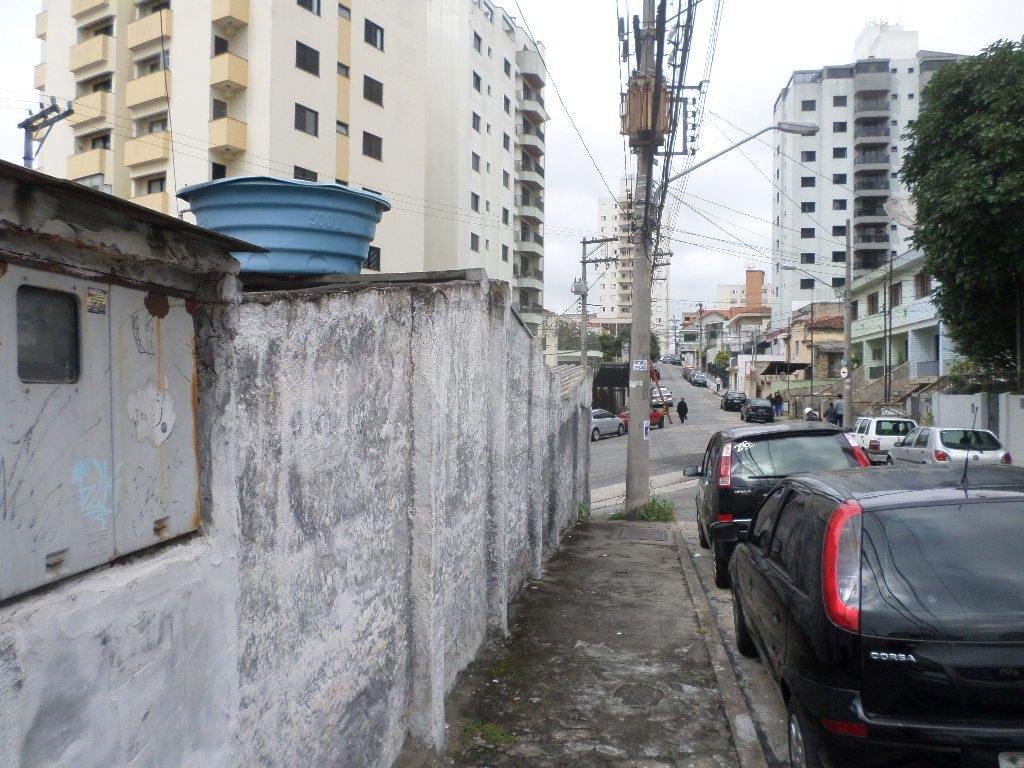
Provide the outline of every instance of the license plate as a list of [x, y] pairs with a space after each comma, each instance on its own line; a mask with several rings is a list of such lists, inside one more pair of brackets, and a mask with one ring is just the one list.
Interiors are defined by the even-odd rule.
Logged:
[[998, 759], [999, 768], [1024, 768], [1024, 752], [1008, 752], [1004, 753], [1000, 753]]

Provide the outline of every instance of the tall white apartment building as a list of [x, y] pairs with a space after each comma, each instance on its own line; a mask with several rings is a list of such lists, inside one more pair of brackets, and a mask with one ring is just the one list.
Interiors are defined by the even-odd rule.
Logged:
[[773, 328], [787, 326], [792, 309], [817, 301], [833, 300], [845, 283], [845, 238], [848, 219], [852, 230], [853, 268], [857, 274], [875, 267], [908, 249], [909, 231], [888, 216], [882, 205], [890, 198], [904, 198], [908, 194], [897, 176], [906, 144], [902, 135], [918, 115], [921, 90], [935, 71], [958, 55], [918, 50], [918, 34], [890, 24], [870, 24], [856, 41], [853, 63], [795, 72], [775, 102], [775, 120], [813, 122], [821, 127], [816, 136], [777, 133], [774, 170], [776, 189], [773, 193], [773, 267], [771, 300]]
[[543, 293], [544, 87], [546, 78], [540, 49], [506, 12], [486, 0], [71, 0], [45, 0], [35, 30], [43, 45], [43, 61], [36, 69], [35, 86], [43, 94], [74, 102], [75, 115], [54, 127], [40, 154], [40, 170], [78, 181], [172, 215], [184, 212], [173, 192], [183, 186], [226, 176], [257, 174], [348, 184], [380, 192], [393, 204], [378, 228], [366, 267], [391, 272], [483, 267], [491, 277], [512, 282], [526, 322], [538, 327]]
[[[618, 242], [602, 244], [598, 253], [601, 259], [615, 259], [614, 263], [597, 266], [597, 286], [594, 292], [597, 296], [594, 312], [599, 323], [608, 330], [615, 331], [618, 326], [632, 323], [632, 299], [634, 246], [629, 242], [630, 228], [627, 214], [632, 203], [627, 191], [632, 185], [633, 179], [624, 179], [620, 182], [619, 199], [601, 198], [598, 202], [598, 231], [602, 237], [619, 237]], [[660, 337], [662, 348], [667, 350], [671, 331], [669, 324], [669, 265], [656, 268], [653, 275], [651, 325], [653, 331]], [[670, 254], [659, 257], [659, 262], [668, 262]]]

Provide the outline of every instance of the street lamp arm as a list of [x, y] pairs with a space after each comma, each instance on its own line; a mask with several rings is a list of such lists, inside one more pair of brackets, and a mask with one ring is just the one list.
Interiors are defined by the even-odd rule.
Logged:
[[699, 162], [668, 178], [661, 186], [665, 187], [710, 162], [754, 139], [777, 128], [777, 125], [771, 125], [747, 136], [739, 141]]

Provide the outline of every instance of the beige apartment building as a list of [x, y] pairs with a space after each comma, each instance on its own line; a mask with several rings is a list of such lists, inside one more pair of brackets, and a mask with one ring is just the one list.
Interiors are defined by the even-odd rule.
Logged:
[[543, 294], [544, 152], [545, 124], [543, 51], [505, 11], [485, 0], [65, 0], [45, 0], [35, 27], [44, 49], [34, 85], [43, 94], [74, 103], [74, 116], [54, 127], [40, 154], [40, 170], [104, 190], [171, 215], [189, 215], [174, 191], [187, 185], [227, 176], [259, 174], [352, 185], [382, 193], [393, 206], [378, 228], [366, 268], [394, 272], [483, 267], [491, 277], [513, 282], [519, 314], [535, 329], [540, 325]]

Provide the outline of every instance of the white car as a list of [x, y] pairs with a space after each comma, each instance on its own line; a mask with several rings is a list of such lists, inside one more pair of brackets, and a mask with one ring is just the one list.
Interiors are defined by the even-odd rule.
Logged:
[[945, 465], [953, 468], [962, 467], [966, 461], [968, 465], [987, 464], [1012, 464], [1012, 457], [1004, 448], [995, 434], [987, 430], [963, 428], [924, 427], [914, 430], [889, 451], [887, 463], [902, 467], [911, 464], [924, 465], [928, 464]]
[[918, 426], [914, 420], [900, 417], [859, 417], [851, 429], [851, 433], [857, 443], [865, 452], [872, 463], [879, 464], [886, 463], [889, 452], [894, 446], [896, 442], [908, 436]]
[[660, 406], [664, 403], [670, 406], [674, 405], [674, 397], [671, 389], [665, 386], [658, 387], [657, 385], [651, 387], [650, 396], [652, 405]]
[[625, 424], [620, 418], [606, 410], [602, 409], [593, 409], [591, 420], [591, 440], [596, 441], [605, 436], [614, 434], [620, 436], [624, 434], [626, 430]]

